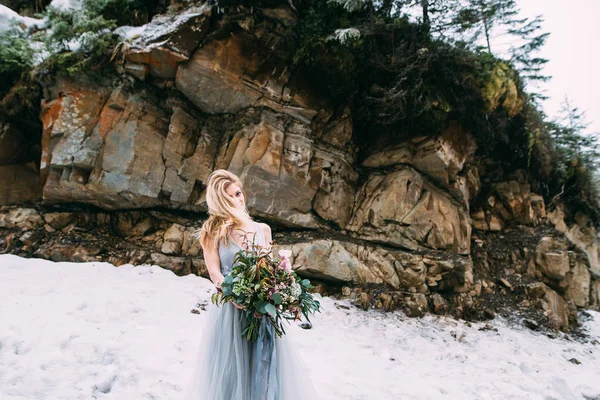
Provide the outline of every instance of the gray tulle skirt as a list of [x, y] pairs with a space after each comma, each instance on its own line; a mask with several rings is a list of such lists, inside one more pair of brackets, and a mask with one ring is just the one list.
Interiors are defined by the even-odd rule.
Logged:
[[210, 304], [208, 308], [208, 321], [201, 333], [197, 362], [189, 381], [184, 400], [312, 400], [318, 398], [306, 373], [305, 366], [299, 358], [288, 337], [277, 338], [266, 318], [261, 325], [257, 342], [248, 341], [241, 336], [245, 320], [245, 313], [229, 303], [218, 307]]

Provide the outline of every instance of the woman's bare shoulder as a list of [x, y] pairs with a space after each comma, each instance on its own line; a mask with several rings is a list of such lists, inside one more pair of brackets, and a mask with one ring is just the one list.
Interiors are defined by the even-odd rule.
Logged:
[[272, 234], [271, 229], [269, 225], [265, 223], [259, 223], [259, 227], [262, 231], [264, 240], [265, 240], [265, 244], [270, 248], [270, 246], [273, 240], [272, 238]]
[[265, 223], [258, 223], [259, 226], [265, 234], [268, 233], [270, 234], [271, 233], [271, 229], [269, 225]]
[[260, 229], [262, 230], [263, 236], [267, 241], [268, 242], [270, 242], [272, 239], [272, 234], [271, 229], [269, 225], [265, 223], [258, 223]]

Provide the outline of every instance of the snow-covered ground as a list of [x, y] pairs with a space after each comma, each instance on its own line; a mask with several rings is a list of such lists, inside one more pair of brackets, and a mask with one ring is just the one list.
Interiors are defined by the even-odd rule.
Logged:
[[[156, 266], [124, 266], [116, 268], [106, 263], [61, 263], [3, 255], [0, 259], [0, 400], [42, 399], [46, 400], [97, 399], [180, 399], [194, 362], [206, 312], [190, 313], [197, 303], [208, 303], [212, 286], [208, 280], [194, 276], [179, 277]], [[291, 337], [308, 368], [308, 373], [322, 400], [345, 399], [600, 399], [600, 344], [591, 340], [585, 344], [564, 339], [551, 339], [543, 334], [513, 327], [498, 319], [488, 323], [497, 330], [479, 330], [485, 323], [466, 324], [454, 319], [432, 316], [412, 320], [401, 313], [364, 312], [343, 301], [323, 298], [324, 311], [315, 318], [313, 330], [305, 330], [293, 325]], [[598, 340], [600, 336], [600, 313], [590, 312], [594, 319], [585, 323], [590, 335]]]

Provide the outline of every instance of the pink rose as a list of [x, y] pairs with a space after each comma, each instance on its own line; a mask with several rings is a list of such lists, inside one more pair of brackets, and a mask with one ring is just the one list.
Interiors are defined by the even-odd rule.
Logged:
[[290, 261], [288, 257], [292, 256], [291, 255], [291, 251], [289, 250], [280, 250], [278, 253], [281, 258], [280, 267], [281, 268], [288, 272], [292, 272], [292, 266]]
[[285, 257], [283, 257], [280, 264], [280, 268], [284, 269], [285, 271], [290, 272], [292, 271], [292, 269], [290, 261]]

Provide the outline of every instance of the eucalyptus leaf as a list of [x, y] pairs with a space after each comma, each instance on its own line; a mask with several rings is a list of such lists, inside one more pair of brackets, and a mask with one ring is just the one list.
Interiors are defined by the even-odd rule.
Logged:
[[269, 303], [265, 307], [266, 312], [270, 314], [272, 317], [276, 317], [277, 313], [277, 311], [274, 305]]
[[311, 285], [310, 280], [306, 279], [304, 279], [301, 281], [301, 285], [306, 288], [309, 289], [315, 287]]
[[266, 311], [266, 307], [269, 303], [262, 301], [256, 308], [260, 313], [264, 314], [268, 311]]

